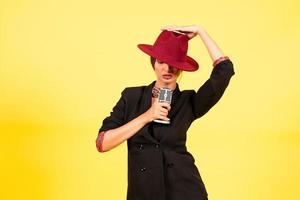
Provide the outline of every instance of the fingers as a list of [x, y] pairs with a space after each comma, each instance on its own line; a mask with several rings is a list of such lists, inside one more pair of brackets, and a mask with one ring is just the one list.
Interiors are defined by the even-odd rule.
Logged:
[[169, 114], [168, 113], [168, 110], [166, 108], [162, 107], [162, 109], [161, 107], [159, 111], [165, 115]]
[[166, 30], [171, 31], [178, 32], [182, 34], [184, 34], [196, 32], [197, 25], [196, 27], [196, 25], [188, 26], [179, 26], [171, 25], [169, 26], [164, 26], [160, 29], [162, 30]]
[[164, 26], [166, 27], [162, 27], [161, 30], [166, 30], [175, 32], [180, 34], [184, 34], [184, 33], [179, 31], [182, 29], [178, 26]]
[[184, 30], [184, 27], [180, 26], [172, 25], [168, 25], [170, 26], [164, 26], [160, 29], [163, 30], [173, 31], [178, 30]]
[[171, 107], [169, 103], [165, 102], [159, 102], [158, 100], [154, 102], [154, 104], [158, 104], [160, 107], [164, 107], [168, 109], [169, 112], [171, 108]]
[[166, 112], [162, 112], [162, 111], [158, 113], [157, 116], [159, 119], [166, 120], [171, 120], [167, 117], [168, 113]]
[[184, 35], [186, 35], [186, 33], [182, 31], [173, 30], [173, 32]]
[[169, 103], [165, 102], [159, 102], [159, 103], [162, 107], [167, 108], [168, 111], [170, 111], [171, 107]]
[[163, 102], [155, 101], [153, 107], [153, 111], [154, 119], [159, 119], [167, 121], [171, 120], [167, 117], [169, 110], [170, 112], [171, 107], [169, 103], [165, 102]]
[[156, 119], [169, 120], [168, 116], [167, 118], [168, 113], [167, 109], [163, 108], [160, 109], [155, 111], [154, 114], [154, 119]]
[[161, 106], [157, 108], [157, 112], [159, 112], [161, 114], [167, 115], [170, 110], [170, 106], [169, 105], [165, 105], [169, 107], [164, 107], [161, 103]]
[[167, 117], [170, 109], [170, 105], [168, 103], [164, 102], [159, 102], [159, 106], [158, 106], [156, 111], [156, 115], [159, 119], [166, 120], [171, 120]]

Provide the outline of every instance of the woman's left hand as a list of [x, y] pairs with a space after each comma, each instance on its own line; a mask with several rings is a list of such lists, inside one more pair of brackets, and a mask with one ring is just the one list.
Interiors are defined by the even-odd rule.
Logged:
[[161, 30], [176, 31], [180, 32], [187, 35], [190, 39], [191, 39], [196, 36], [199, 32], [201, 27], [198, 25], [192, 25], [190, 26], [163, 26], [161, 29]]

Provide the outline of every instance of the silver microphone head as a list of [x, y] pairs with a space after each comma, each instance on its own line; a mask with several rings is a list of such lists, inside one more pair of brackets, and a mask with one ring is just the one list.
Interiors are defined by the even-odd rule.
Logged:
[[160, 89], [158, 99], [159, 102], [166, 102], [170, 104], [171, 104], [172, 96], [173, 91], [171, 89], [164, 87]]

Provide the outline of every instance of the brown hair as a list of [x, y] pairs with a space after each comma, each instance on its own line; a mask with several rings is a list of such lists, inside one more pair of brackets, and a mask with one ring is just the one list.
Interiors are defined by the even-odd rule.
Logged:
[[[154, 67], [156, 59], [157, 58], [155, 58], [151, 56], [150, 57], [150, 61], [153, 69], [154, 71]], [[184, 71], [180, 70], [179, 71], [179, 76], [177, 77], [181, 78], [179, 80], [179, 83], [182, 77], [182, 72]]]
[[154, 65], [156, 60], [157, 59], [151, 56], [150, 57], [150, 61], [153, 69], [154, 69]]

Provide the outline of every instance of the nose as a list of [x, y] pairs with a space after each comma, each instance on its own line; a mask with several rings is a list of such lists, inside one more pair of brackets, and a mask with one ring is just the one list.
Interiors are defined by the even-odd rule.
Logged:
[[168, 66], [168, 72], [170, 73], [174, 73], [175, 70], [174, 67], [170, 66]]
[[165, 64], [164, 70], [168, 72], [169, 73], [175, 73], [176, 68], [174, 68], [174, 67], [167, 64]]

